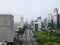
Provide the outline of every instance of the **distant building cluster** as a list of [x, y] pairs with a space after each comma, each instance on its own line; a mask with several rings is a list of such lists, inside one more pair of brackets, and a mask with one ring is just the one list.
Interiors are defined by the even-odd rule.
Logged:
[[39, 17], [34, 21], [33, 19], [31, 22], [31, 29], [34, 31], [41, 31], [41, 27], [42, 29], [41, 24], [41, 17]]
[[14, 27], [14, 32], [16, 33], [20, 30], [18, 29], [22, 29], [24, 25], [24, 18], [22, 16], [20, 19], [20, 22], [16, 23], [18, 22], [15, 22]]
[[[33, 30], [34, 31], [41, 31], [41, 30], [46, 28], [51, 29], [57, 29], [55, 30], [60, 29], [60, 14], [58, 13], [58, 9], [56, 8], [54, 8], [52, 13], [49, 13], [47, 17], [48, 18], [44, 18], [43, 22], [41, 16], [37, 17], [37, 19], [33, 20], [31, 20], [30, 25], [26, 19], [26, 22], [24, 22], [24, 18], [22, 16], [20, 22], [18, 23], [14, 23], [14, 17], [12, 15], [4, 14], [0, 14], [0, 42], [5, 41], [9, 41], [7, 42], [12, 41], [13, 43], [13, 39], [15, 35], [13, 34], [16, 33], [24, 27], [25, 28], [29, 28]], [[18, 36], [18, 35], [17, 34], [17, 36]]]
[[56, 29], [60, 29], [60, 14], [58, 14], [58, 9], [56, 8], [54, 8], [52, 13], [48, 14], [48, 19], [47, 17], [48, 23], [48, 28]]
[[54, 8], [52, 13], [49, 13], [46, 19], [45, 17], [42, 23], [44, 25], [41, 25], [45, 28], [52, 29], [60, 29], [60, 14], [58, 14], [58, 9], [56, 8]]
[[33, 19], [31, 22], [31, 29], [33, 29], [33, 31], [41, 31], [42, 28], [55, 29], [60, 29], [60, 14], [58, 14], [58, 10], [59, 9], [55, 8], [54, 7], [53, 12], [48, 14], [47, 18], [44, 18], [43, 22], [41, 18], [42, 17], [36, 17], [38, 18], [34, 21]]

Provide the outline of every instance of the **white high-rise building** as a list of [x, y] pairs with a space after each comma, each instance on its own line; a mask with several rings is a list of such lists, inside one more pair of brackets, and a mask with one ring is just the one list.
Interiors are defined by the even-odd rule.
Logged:
[[34, 21], [33, 22], [33, 31], [41, 31], [42, 26], [41, 25], [41, 17], [39, 17]]
[[49, 28], [53, 28], [53, 21], [52, 23], [53, 19], [52, 15], [53, 14], [49, 13], [47, 18], [48, 22], [48, 26]]
[[13, 16], [8, 14], [0, 14], [0, 42], [5, 41], [9, 41], [7, 42], [13, 41], [13, 36], [14, 24]]
[[54, 8], [53, 13], [53, 28], [57, 28], [58, 24], [58, 9], [56, 8]]
[[33, 31], [38, 31], [38, 21], [36, 21], [38, 20], [34, 21], [33, 27]]
[[21, 19], [20, 23], [19, 28], [23, 28], [24, 24], [24, 18], [22, 16]]
[[53, 16], [56, 15], [58, 15], [58, 10], [59, 9], [55, 8], [53, 10]]
[[41, 31], [41, 17], [39, 17], [37, 18], [38, 22], [38, 30]]

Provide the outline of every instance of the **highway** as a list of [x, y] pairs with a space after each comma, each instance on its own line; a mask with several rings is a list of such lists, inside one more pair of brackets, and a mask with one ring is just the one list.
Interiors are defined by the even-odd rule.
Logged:
[[28, 29], [27, 28], [23, 35], [23, 45], [35, 45], [35, 38], [33, 36], [32, 30]]

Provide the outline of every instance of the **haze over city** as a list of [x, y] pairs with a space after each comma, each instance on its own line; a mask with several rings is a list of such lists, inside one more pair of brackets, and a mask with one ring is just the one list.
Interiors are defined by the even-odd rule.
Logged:
[[0, 0], [0, 45], [60, 45], [60, 6], [59, 3], [60, 5], [60, 0]]
[[34, 19], [39, 16], [43, 17], [41, 18], [47, 17], [48, 13], [53, 12], [51, 11], [55, 8], [58, 8], [60, 14], [60, 7], [59, 3], [60, 5], [60, 0], [0, 0], [0, 13], [4, 13], [5, 15], [5, 13], [14, 15], [15, 23], [16, 21], [19, 22], [20, 21], [20, 17], [24, 17], [24, 19], [28, 19], [29, 20]]

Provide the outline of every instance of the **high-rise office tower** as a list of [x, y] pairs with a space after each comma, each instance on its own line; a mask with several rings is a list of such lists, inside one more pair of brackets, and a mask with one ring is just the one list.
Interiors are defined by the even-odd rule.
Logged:
[[48, 19], [47, 17], [48, 22], [48, 26], [49, 28], [53, 28], [53, 23], [52, 14], [50, 14], [52, 13], [48, 14]]
[[19, 26], [19, 28], [23, 28], [24, 24], [24, 18], [22, 16], [21, 18], [20, 21], [21, 19]]
[[36, 20], [35, 19], [33, 27], [33, 31], [38, 31], [38, 21]]
[[58, 17], [58, 9], [56, 8], [54, 8], [53, 12], [52, 16], [53, 14], [53, 28], [56, 28], [54, 29], [58, 28], [58, 20], [59, 22]]
[[60, 14], [58, 14], [58, 20], [57, 18], [58, 22], [58, 27], [56, 28], [60, 29]]
[[44, 21], [41, 22], [41, 27], [44, 28]]
[[45, 28], [49, 25], [48, 24], [47, 18], [44, 18], [43, 25]]
[[34, 21], [33, 26], [33, 30], [36, 31], [41, 31], [42, 26], [41, 23], [41, 17], [39, 17]]
[[7, 41], [8, 42], [13, 41], [13, 36], [14, 24], [13, 16], [8, 14], [0, 14], [0, 41]]
[[40, 32], [41, 28], [41, 17], [39, 17], [37, 18], [38, 22], [38, 29]]
[[53, 10], [53, 15], [58, 15], [58, 10], [59, 9], [55, 8]]
[[30, 25], [31, 29], [33, 30], [34, 26], [33, 28], [34, 22], [34, 20], [31, 20]]

